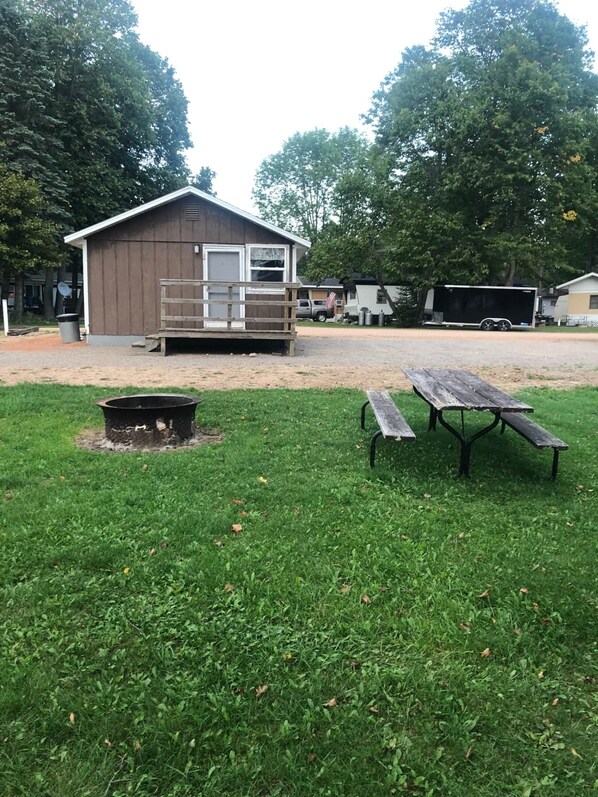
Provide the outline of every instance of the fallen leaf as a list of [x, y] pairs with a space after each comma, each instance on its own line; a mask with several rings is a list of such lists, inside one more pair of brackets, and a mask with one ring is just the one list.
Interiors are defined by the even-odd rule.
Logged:
[[337, 707], [337, 702], [336, 698], [332, 698], [327, 702], [322, 705], [327, 708]]
[[576, 748], [571, 748], [571, 752], [576, 758], [580, 758], [581, 760], [582, 756], [574, 749]]
[[361, 596], [361, 602], [362, 602], [367, 605], [369, 605], [372, 603], [372, 599], [366, 594], [365, 594]]
[[481, 654], [482, 657], [489, 657], [491, 653], [490, 648], [489, 649], [488, 647], [484, 649]]
[[283, 660], [286, 661], [290, 661], [294, 660], [295, 657], [293, 653], [289, 652], [286, 652], [283, 656]]
[[375, 706], [370, 706], [368, 709], [369, 712], [375, 715], [378, 715], [379, 713], [379, 709]]
[[538, 672], [537, 677], [540, 679], [544, 678], [544, 671], [542, 670]]
[[469, 624], [465, 623], [460, 623], [459, 625], [459, 629], [466, 633], [470, 631], [470, 627]]
[[153, 549], [150, 549], [149, 554], [150, 556], [154, 556], [157, 552], [155, 548], [151, 548]]
[[244, 505], [245, 502], [244, 499], [234, 498], [236, 499], [232, 499], [232, 503], [236, 505]]
[[104, 744], [109, 748], [113, 747], [112, 746], [112, 744], [108, 738], [106, 737], [104, 740]]
[[268, 685], [264, 684], [265, 685], [260, 685], [255, 691], [256, 699], [260, 699], [266, 692], [268, 689]]
[[13, 494], [10, 492], [6, 492], [4, 495], [4, 499], [7, 500], [7, 501], [12, 499], [13, 498]]
[[268, 481], [265, 477], [261, 476], [259, 476], [259, 482], [263, 484], [267, 484], [268, 482]]
[[533, 604], [533, 608], [536, 612], [539, 608], [539, 607], [538, 603], [534, 602]]
[[130, 567], [126, 567], [122, 569], [124, 574], [129, 574], [130, 570]]
[[486, 599], [488, 598], [490, 593], [489, 590], [486, 590], [484, 591], [478, 595], [478, 598], [482, 599]]
[[400, 539], [403, 541], [407, 541], [409, 539], [408, 536], [404, 535], [400, 535]]
[[352, 660], [350, 663], [350, 667], [354, 670], [356, 671], [362, 668], [362, 662], [358, 660]]
[[234, 591], [234, 587], [232, 583], [226, 583], [224, 586], [224, 591], [228, 593], [230, 593]]
[[340, 590], [342, 594], [347, 594], [351, 589], [351, 585], [345, 583], [340, 586]]
[[555, 698], [554, 698], [551, 705], [554, 706], [558, 705], [559, 701], [559, 698], [557, 697]]
[[471, 758], [473, 750], [474, 749], [470, 746], [467, 750], [465, 754], [465, 760], [469, 760]]
[[142, 469], [143, 471], [147, 471], [148, 467], [148, 465], [147, 464], [143, 464]]
[[243, 528], [242, 524], [238, 523], [234, 523], [236, 524], [232, 524], [231, 529], [232, 532], [236, 534], [236, 533], [240, 533], [243, 529]]
[[514, 631], [515, 634], [519, 636], [521, 633], [521, 629], [519, 628], [515, 628]]
[[137, 739], [134, 744], [134, 749], [135, 751], [139, 751], [141, 748], [141, 744]]
[[160, 547], [163, 549], [164, 549], [168, 548], [169, 544], [170, 543], [166, 540], [164, 540], [160, 543]]
[[216, 539], [218, 540], [214, 540], [214, 545], [217, 547], [224, 547], [225, 545], [225, 544], [222, 540]]
[[524, 587], [521, 587], [519, 591], [522, 594], [528, 594], [528, 589]]
[[71, 724], [75, 724], [75, 715], [72, 711], [69, 715], [69, 721]]
[[571, 522], [567, 521], [566, 524], [569, 527], [573, 527], [573, 522]]
[[312, 762], [316, 760], [316, 754], [312, 753], [310, 753], [307, 758], [309, 762]]
[[248, 515], [247, 511], [243, 511], [245, 510], [239, 512], [239, 517], [247, 517]]
[[542, 625], [547, 626], [551, 625], [551, 620], [548, 618], [542, 618], [541, 623], [542, 621]]
[[426, 499], [431, 499], [432, 495], [428, 493], [424, 493], [424, 496], [422, 496]]

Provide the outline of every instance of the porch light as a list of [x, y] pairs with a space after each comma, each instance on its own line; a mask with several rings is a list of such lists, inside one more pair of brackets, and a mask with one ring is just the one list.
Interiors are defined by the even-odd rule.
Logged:
[[194, 246], [194, 250], [195, 254], [199, 254], [200, 252], [200, 246], [199, 244], [195, 244]]

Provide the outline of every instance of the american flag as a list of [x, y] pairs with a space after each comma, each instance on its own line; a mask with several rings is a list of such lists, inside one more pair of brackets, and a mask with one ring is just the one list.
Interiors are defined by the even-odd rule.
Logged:
[[326, 302], [326, 308], [329, 309], [333, 308], [335, 303], [336, 298], [336, 294], [335, 292], [331, 292], [328, 296]]

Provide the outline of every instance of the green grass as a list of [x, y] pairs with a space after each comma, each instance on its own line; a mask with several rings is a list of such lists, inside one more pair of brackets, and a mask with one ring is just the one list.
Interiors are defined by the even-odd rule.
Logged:
[[396, 396], [419, 438], [412, 444], [380, 444], [376, 470], [368, 468], [368, 434], [359, 430], [358, 415], [363, 395], [354, 391], [207, 391], [197, 411], [201, 424], [221, 430], [224, 443], [171, 453], [115, 454], [78, 450], [72, 440], [82, 429], [101, 426], [94, 402], [109, 390], [27, 385], [0, 391], [0, 585], [0, 791], [2, 797], [165, 796], [192, 797], [441, 795], [445, 797], [578, 797], [596, 793], [598, 735], [596, 615], [597, 390], [562, 392], [540, 389], [520, 394], [535, 407], [538, 420], [572, 445], [562, 456], [558, 482], [548, 482], [551, 454], [535, 450], [514, 433], [490, 434], [474, 446], [471, 480], [456, 480], [457, 445], [445, 430], [426, 434], [427, 407], [411, 393]]

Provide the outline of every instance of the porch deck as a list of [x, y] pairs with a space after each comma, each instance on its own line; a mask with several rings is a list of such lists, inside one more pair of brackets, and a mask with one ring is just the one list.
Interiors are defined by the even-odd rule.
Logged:
[[293, 356], [295, 352], [297, 283], [265, 282], [233, 282], [209, 280], [161, 279], [160, 283], [161, 297], [160, 328], [156, 336], [160, 339], [162, 355], [167, 356], [169, 340], [184, 339], [210, 339], [263, 340], [284, 341], [288, 356]]

